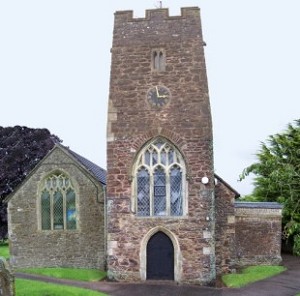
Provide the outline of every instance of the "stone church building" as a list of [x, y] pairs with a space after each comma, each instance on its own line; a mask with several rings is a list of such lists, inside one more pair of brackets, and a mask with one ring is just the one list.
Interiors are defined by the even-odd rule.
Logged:
[[111, 62], [111, 70], [107, 130], [107, 172], [71, 150], [61, 145], [56, 145], [9, 198], [9, 235], [11, 254], [11, 264], [16, 267], [43, 266], [83, 267], [107, 269], [109, 279], [121, 281], [172, 280], [181, 283], [191, 283], [205, 285], [214, 283], [218, 274], [234, 271], [236, 267], [252, 264], [271, 264], [280, 262], [281, 232], [281, 206], [275, 203], [250, 203], [234, 202], [239, 194], [220, 177], [214, 174], [212, 121], [208, 88], [199, 7], [182, 8], [180, 16], [169, 16], [168, 9], [147, 10], [144, 18], [133, 18], [133, 11], [119, 11], [115, 13]]

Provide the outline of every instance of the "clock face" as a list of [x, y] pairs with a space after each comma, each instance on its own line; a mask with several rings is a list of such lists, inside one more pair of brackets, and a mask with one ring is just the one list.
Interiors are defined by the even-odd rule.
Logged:
[[147, 99], [150, 104], [157, 107], [161, 107], [165, 105], [169, 102], [170, 98], [170, 93], [168, 89], [166, 87], [162, 86], [155, 86], [150, 89], [147, 94]]

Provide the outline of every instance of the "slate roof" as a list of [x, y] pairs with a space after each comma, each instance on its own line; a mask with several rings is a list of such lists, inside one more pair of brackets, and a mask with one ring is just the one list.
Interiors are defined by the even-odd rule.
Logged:
[[[106, 179], [107, 171], [102, 168], [80, 155], [73, 151], [69, 148], [59, 143], [56, 143], [54, 147], [52, 149], [45, 157], [55, 149], [55, 147], [58, 147], [68, 153], [92, 175], [101, 183], [106, 186]], [[37, 167], [43, 160], [44, 159], [40, 160], [36, 167], [31, 170], [30, 174], [28, 174], [24, 181], [19, 184], [14, 190], [14, 191], [9, 194], [4, 200], [4, 202], [8, 202], [12, 197], [17, 190], [18, 190], [31, 174], [35, 171]]]
[[284, 206], [276, 202], [237, 202], [237, 201], [234, 204], [236, 209], [237, 208], [250, 208], [267, 209], [282, 209], [283, 207]]
[[82, 165], [98, 180], [103, 184], [106, 185], [106, 170], [105, 170], [94, 163], [90, 161], [82, 156], [73, 151], [67, 147], [64, 146], [60, 144], [60, 146], [61, 146], [65, 149]]

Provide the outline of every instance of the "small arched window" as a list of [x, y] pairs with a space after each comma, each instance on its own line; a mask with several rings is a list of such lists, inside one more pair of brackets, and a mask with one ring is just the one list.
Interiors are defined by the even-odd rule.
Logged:
[[138, 216], [180, 216], [184, 215], [186, 206], [185, 193], [185, 176], [186, 174], [185, 165], [182, 157], [178, 150], [169, 142], [159, 137], [144, 148], [137, 157], [134, 170], [135, 211]]
[[165, 71], [166, 65], [166, 58], [165, 51], [161, 49], [154, 49], [152, 52], [152, 66], [153, 70], [158, 71]]
[[56, 173], [51, 175], [44, 180], [42, 184], [40, 201], [41, 209], [40, 213], [41, 217], [41, 230], [64, 230], [66, 229], [71, 230], [77, 228], [77, 221], [76, 198], [75, 192], [70, 179], [64, 174], [60, 173]]

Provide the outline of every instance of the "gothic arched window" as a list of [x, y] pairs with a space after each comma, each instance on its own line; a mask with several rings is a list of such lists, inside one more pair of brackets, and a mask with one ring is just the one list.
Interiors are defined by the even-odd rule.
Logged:
[[186, 203], [185, 196], [185, 179], [186, 174], [184, 161], [178, 150], [169, 142], [162, 138], [158, 138], [145, 147], [139, 154], [135, 163], [134, 174], [135, 209], [134, 210], [138, 216], [181, 216], [185, 214]]
[[72, 185], [71, 181], [65, 174], [61, 173], [55, 173], [46, 178], [43, 182], [41, 188], [40, 208], [41, 222], [41, 230], [62, 230], [67, 229], [69, 230], [77, 228], [77, 221], [76, 198], [75, 191]]

